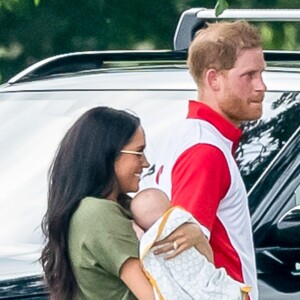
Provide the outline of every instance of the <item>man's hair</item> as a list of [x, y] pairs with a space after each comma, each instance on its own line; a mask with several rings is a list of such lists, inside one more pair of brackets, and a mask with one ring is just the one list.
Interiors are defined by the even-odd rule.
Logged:
[[204, 72], [205, 71], [211, 68], [215, 69], [218, 71], [232, 69], [241, 51], [249, 49], [261, 48], [262, 44], [260, 35], [256, 27], [252, 26], [247, 21], [236, 21], [234, 22], [223, 22], [208, 24], [207, 28], [199, 30], [196, 34], [189, 48], [188, 55], [188, 65], [190, 69], [190, 72], [198, 86], [202, 83]]

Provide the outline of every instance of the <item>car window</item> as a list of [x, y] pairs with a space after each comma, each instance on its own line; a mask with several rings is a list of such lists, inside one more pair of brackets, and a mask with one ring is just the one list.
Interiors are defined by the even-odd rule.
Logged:
[[295, 205], [296, 206], [300, 205], [300, 184], [296, 189], [292, 197], [294, 201], [293, 201]]
[[300, 125], [300, 99], [299, 92], [285, 92], [281, 93], [275, 92], [267, 92], [264, 101], [264, 109], [262, 118], [257, 121], [250, 122], [243, 124], [244, 134], [240, 145], [237, 152], [237, 159], [247, 190], [251, 188], [258, 178], [276, 155]]
[[[85, 111], [94, 106], [105, 105], [132, 111], [139, 116], [146, 133], [147, 144], [146, 155], [151, 164], [150, 175], [155, 167], [155, 159], [160, 145], [166, 137], [176, 126], [177, 122], [185, 118], [187, 111], [187, 100], [196, 98], [196, 90], [180, 91], [140, 91], [89, 91], [35, 92], [0, 94], [0, 188], [1, 192], [0, 205], [0, 243], [41, 243], [43, 239], [41, 234], [40, 223], [46, 209], [47, 187], [47, 172], [59, 142], [72, 123]], [[244, 124], [246, 134], [237, 152], [237, 159], [247, 187], [251, 187], [261, 173], [287, 140], [299, 123], [298, 114], [294, 112], [299, 109], [299, 93], [266, 93], [264, 115], [261, 121]], [[148, 185], [147, 181], [154, 180], [154, 176], [145, 176], [141, 186]]]
[[[46, 210], [47, 200], [47, 173], [53, 157], [60, 141], [69, 127], [82, 113], [90, 108], [100, 105], [105, 105], [117, 108], [130, 110], [139, 116], [146, 133], [147, 145], [147, 155], [153, 164], [153, 153], [157, 146], [155, 138], [165, 134], [176, 119], [184, 118], [186, 111], [186, 99], [195, 96], [189, 92], [179, 94], [172, 92], [122, 92], [117, 95], [115, 91], [100, 92], [77, 92], [47, 93], [19, 93], [7, 95], [0, 100], [0, 188], [1, 192], [0, 203], [0, 244], [31, 243], [41, 243], [43, 239], [40, 226], [41, 220]], [[164, 101], [169, 98], [175, 101]]]
[[300, 205], [300, 185], [299, 185], [294, 192], [291, 198], [291, 201], [290, 202], [292, 203], [293, 207], [295, 207], [299, 205]]

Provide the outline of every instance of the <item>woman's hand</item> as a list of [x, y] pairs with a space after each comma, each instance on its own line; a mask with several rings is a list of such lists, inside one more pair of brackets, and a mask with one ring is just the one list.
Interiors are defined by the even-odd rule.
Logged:
[[175, 257], [180, 254], [184, 251], [194, 246], [198, 251], [208, 259], [208, 261], [213, 262], [213, 253], [210, 245], [207, 239], [197, 224], [191, 223], [185, 223], [179, 227], [172, 233], [164, 239], [155, 243], [154, 246], [155, 247], [154, 254], [158, 255], [161, 254], [165, 254], [165, 259], [170, 259]]

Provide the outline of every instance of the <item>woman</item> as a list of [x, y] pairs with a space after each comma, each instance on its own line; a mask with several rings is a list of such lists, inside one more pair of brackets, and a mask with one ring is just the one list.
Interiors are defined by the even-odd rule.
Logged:
[[[61, 142], [49, 172], [49, 184], [48, 207], [42, 226], [47, 242], [42, 252], [41, 260], [52, 299], [125, 299], [154, 299], [152, 288], [141, 268], [138, 258], [138, 240], [132, 227], [131, 215], [128, 210], [128, 203], [130, 199], [125, 193], [138, 191], [140, 177], [143, 169], [150, 166], [144, 154], [145, 144], [145, 138], [143, 130], [137, 117], [125, 112], [106, 107], [97, 107], [83, 114], [69, 130]], [[194, 245], [200, 248], [200, 231], [187, 224], [163, 242], [164, 246], [157, 252], [165, 252], [170, 250], [170, 243], [175, 239], [180, 242], [181, 248], [174, 251], [173, 256]]]

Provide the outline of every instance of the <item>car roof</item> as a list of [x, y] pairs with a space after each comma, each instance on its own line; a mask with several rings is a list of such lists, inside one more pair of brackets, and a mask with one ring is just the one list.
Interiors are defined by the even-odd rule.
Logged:
[[[195, 90], [196, 87], [188, 71], [186, 63], [187, 57], [187, 51], [154, 50], [156, 51], [95, 51], [70, 53], [54, 56], [43, 60], [31, 66], [10, 79], [7, 84], [1, 86], [0, 92], [5, 91], [9, 92], [18, 91], [40, 91], [55, 90], [59, 91], [72, 90], [147, 90]], [[296, 85], [293, 81], [299, 81], [300, 65], [300, 51], [264, 51], [264, 55], [268, 66], [266, 74], [268, 78], [271, 74], [272, 80], [270, 88], [276, 90], [297, 90]]]
[[[196, 90], [196, 86], [184, 63], [180, 63], [169, 66], [163, 66], [159, 65], [148, 67], [142, 67], [124, 68], [100, 70], [84, 71], [69, 74], [53, 75], [39, 80], [27, 81], [16, 83], [3, 85], [0, 92], [11, 92], [30, 91], [34, 92], [43, 91], [66, 91], [70, 90], [74, 91], [78, 90], [85, 91], [110, 90]], [[263, 75], [269, 91], [299, 91], [300, 73], [300, 68], [284, 67], [277, 65], [269, 65]]]
[[[100, 71], [84, 72], [73, 74], [67, 74], [60, 76], [51, 77], [41, 80], [10, 85], [5, 86], [5, 91], [28, 91], [57, 90], [175, 90], [195, 89], [195, 85], [186, 69], [182, 70], [179, 68], [161, 68], [157, 67], [149, 69], [145, 68], [124, 69]], [[165, 79], [169, 77], [169, 81]]]

